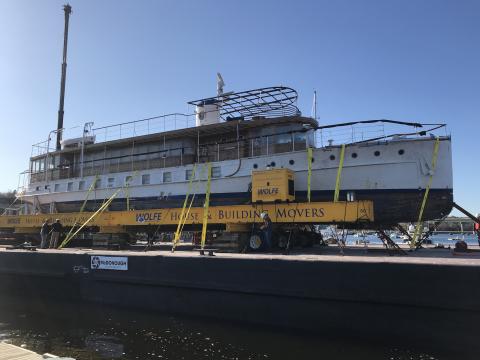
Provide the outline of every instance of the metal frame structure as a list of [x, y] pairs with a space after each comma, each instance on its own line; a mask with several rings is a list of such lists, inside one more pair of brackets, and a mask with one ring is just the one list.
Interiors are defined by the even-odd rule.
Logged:
[[282, 86], [274, 86], [238, 92], [225, 93], [215, 97], [196, 100], [187, 103], [195, 106], [202, 106], [206, 104], [218, 104], [220, 109], [220, 119], [227, 120], [234, 118], [239, 118], [250, 119], [257, 116], [273, 117], [282, 116], [300, 116], [301, 112], [296, 105], [298, 95], [295, 89]]

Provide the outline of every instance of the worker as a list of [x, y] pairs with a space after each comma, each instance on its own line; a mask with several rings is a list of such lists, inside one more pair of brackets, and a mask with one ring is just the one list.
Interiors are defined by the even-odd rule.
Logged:
[[474, 225], [474, 232], [476, 233], [479, 246], [480, 246], [480, 222], [480, 213], [477, 213], [476, 216], [479, 222], [476, 222]]
[[56, 249], [58, 246], [58, 242], [62, 232], [63, 232], [63, 227], [60, 221], [60, 219], [56, 219], [55, 223], [52, 224], [52, 232], [50, 244], [50, 248]]
[[266, 249], [269, 250], [272, 248], [271, 238], [272, 236], [272, 222], [267, 213], [262, 211], [261, 216], [263, 223], [260, 228], [263, 232]]
[[40, 231], [41, 240], [40, 247], [41, 249], [45, 249], [48, 248], [48, 236], [50, 232], [50, 228], [49, 219], [44, 219], [44, 221], [42, 224]]

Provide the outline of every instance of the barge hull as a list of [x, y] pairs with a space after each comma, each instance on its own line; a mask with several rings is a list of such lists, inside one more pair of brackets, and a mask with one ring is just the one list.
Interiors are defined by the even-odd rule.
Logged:
[[343, 258], [322, 260], [299, 256], [273, 258], [265, 255], [219, 255], [213, 258], [199, 256], [193, 253], [165, 255], [159, 252], [142, 255], [126, 252], [102, 253], [107, 255], [128, 257], [128, 271], [91, 270], [91, 257], [99, 252], [43, 252], [0, 251], [0, 282], [3, 292], [46, 302], [52, 299], [83, 301], [178, 314], [207, 317], [216, 319], [324, 333], [338, 332], [363, 337], [366, 332], [375, 339], [395, 337], [402, 340], [421, 341], [442, 345], [447, 343], [465, 346], [468, 351], [480, 351], [480, 346], [476, 340], [478, 336], [480, 289], [477, 285], [480, 280], [480, 267], [476, 264], [428, 259], [431, 261], [390, 261], [382, 256], [376, 260]]

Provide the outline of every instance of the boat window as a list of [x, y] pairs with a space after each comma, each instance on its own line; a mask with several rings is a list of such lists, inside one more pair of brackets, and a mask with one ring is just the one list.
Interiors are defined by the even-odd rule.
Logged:
[[128, 186], [131, 184], [132, 180], [132, 176], [126, 176], [125, 179], [125, 185]]
[[375, 156], [379, 156], [380, 155], [380, 151], [375, 151], [374, 154]]
[[193, 174], [193, 170], [189, 169], [187, 170], [186, 170], [185, 174], [185, 178], [186, 180], [190, 180], [191, 179]]
[[357, 158], [358, 154], [357, 156], [357, 152], [356, 154], [355, 152], [351, 154], [352, 158]]
[[150, 174], [143, 174], [142, 177], [142, 185], [146, 185], [150, 184]]
[[294, 150], [302, 150], [306, 149], [306, 134], [304, 133], [295, 133], [293, 134], [294, 140]]
[[40, 191], [40, 186], [36, 186], [35, 191]]
[[107, 183], [107, 187], [110, 188], [114, 187], [115, 185], [115, 178], [111, 177], [112, 178], [108, 178]]
[[81, 180], [83, 181], [79, 181], [78, 191], [79, 190], [85, 190], [85, 181]]
[[95, 189], [99, 189], [101, 186], [101, 179], [96, 179], [94, 187]]
[[171, 172], [164, 172], [163, 175], [163, 181], [164, 183], [168, 183], [172, 181], [172, 176]]
[[59, 192], [60, 190], [60, 185], [62, 184], [55, 184], [54, 187], [54, 192]]
[[398, 152], [399, 155], [403, 155], [404, 154], [404, 150], [402, 149], [401, 148]]
[[75, 183], [71, 182], [68, 182], [67, 187], [67, 191], [73, 191], [73, 184]]
[[275, 135], [271, 137], [272, 141], [273, 141], [272, 148], [272, 152], [275, 153], [279, 153], [292, 151], [292, 135], [290, 134], [278, 134], [280, 135]]
[[211, 174], [212, 178], [220, 178], [221, 176], [221, 167], [212, 167], [212, 171]]

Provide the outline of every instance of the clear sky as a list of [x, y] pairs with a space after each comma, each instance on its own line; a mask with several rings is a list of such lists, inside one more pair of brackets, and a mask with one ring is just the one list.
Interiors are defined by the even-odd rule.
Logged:
[[[293, 87], [300, 93], [299, 106], [305, 114], [310, 115], [313, 88], [318, 92], [318, 111], [322, 123], [382, 118], [424, 122], [446, 122], [453, 139], [454, 185], [455, 200], [472, 211], [480, 212], [479, 171], [480, 59], [480, 0], [407, 0], [227, 1], [145, 1], [117, 1], [72, 0], [65, 109], [65, 127], [72, 127], [93, 120], [97, 126], [132, 120], [165, 113], [187, 111], [186, 101], [215, 95], [215, 73], [220, 70], [226, 82], [226, 92], [281, 84]], [[16, 189], [19, 173], [27, 168], [32, 144], [46, 139], [48, 132], [56, 127], [63, 39], [63, 0], [0, 0], [0, 152], [2, 171], [0, 190]]]

